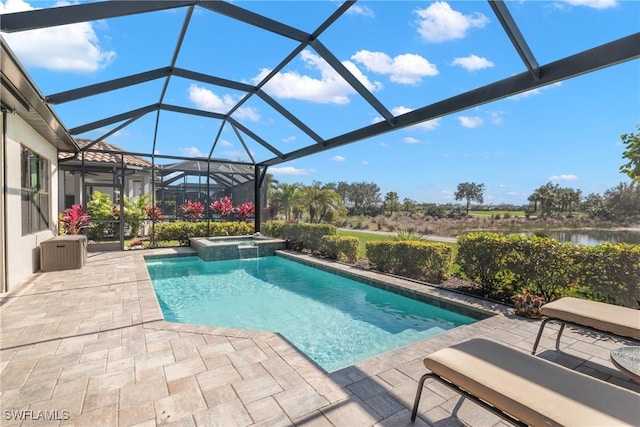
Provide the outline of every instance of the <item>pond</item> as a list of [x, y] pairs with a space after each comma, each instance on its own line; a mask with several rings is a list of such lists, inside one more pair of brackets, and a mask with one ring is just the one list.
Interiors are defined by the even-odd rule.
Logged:
[[545, 231], [542, 233], [562, 242], [570, 242], [590, 246], [594, 246], [605, 242], [618, 243], [625, 243], [640, 244], [640, 230], [613, 230], [591, 229], [580, 229], [576, 230], [559, 230]]

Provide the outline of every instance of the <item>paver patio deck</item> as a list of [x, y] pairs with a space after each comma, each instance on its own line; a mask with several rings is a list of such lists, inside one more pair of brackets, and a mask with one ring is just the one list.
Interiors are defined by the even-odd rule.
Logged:
[[[430, 352], [472, 337], [486, 337], [530, 352], [540, 322], [513, 316], [506, 308], [435, 289], [428, 290], [445, 298], [461, 300], [500, 313], [487, 319], [374, 358], [328, 375], [280, 335], [266, 332], [170, 323], [164, 321], [144, 263], [143, 255], [177, 253], [181, 250], [165, 250], [89, 253], [89, 263], [82, 269], [37, 274], [30, 282], [1, 297], [0, 330], [0, 398], [2, 409], [2, 425], [152, 426], [157, 425], [194, 426], [268, 426], [291, 425], [318, 426], [411, 426], [410, 415], [418, 380], [425, 370], [421, 359]], [[609, 350], [631, 342], [571, 328], [564, 333], [560, 352], [554, 350], [555, 326], [549, 325], [539, 346], [539, 356], [640, 393], [640, 388], [609, 362]], [[460, 425], [483, 426], [504, 425], [504, 421], [438, 383], [428, 381], [421, 400], [419, 417], [413, 425]], [[406, 286], [425, 289], [423, 285], [406, 282]], [[38, 417], [55, 418], [46, 422]]]

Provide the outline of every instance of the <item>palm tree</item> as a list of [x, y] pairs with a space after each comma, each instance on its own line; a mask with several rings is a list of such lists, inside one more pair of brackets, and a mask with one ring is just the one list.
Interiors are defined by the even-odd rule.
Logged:
[[293, 209], [300, 195], [300, 184], [296, 183], [291, 184], [283, 183], [278, 183], [272, 197], [273, 197], [274, 201], [281, 203], [284, 211], [286, 220], [290, 220]]
[[342, 204], [342, 197], [332, 189], [326, 188], [322, 188], [319, 183], [315, 182], [312, 186], [304, 187], [301, 191], [301, 201], [308, 207], [310, 222], [314, 223], [319, 222], [330, 217], [335, 212], [339, 210]]
[[541, 199], [540, 196], [540, 189], [536, 189], [528, 198], [528, 201], [534, 204], [534, 210], [533, 208], [534, 215], [537, 211], [538, 201], [539, 203]]

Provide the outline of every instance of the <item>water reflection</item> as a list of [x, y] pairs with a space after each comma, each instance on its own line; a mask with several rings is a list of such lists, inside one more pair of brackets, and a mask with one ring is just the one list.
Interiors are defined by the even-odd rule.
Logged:
[[546, 231], [542, 234], [563, 242], [571, 242], [575, 244], [580, 244], [590, 246], [594, 246], [605, 242], [616, 243], [625, 243], [640, 244], [640, 230], [636, 231], [628, 230], [565, 230], [561, 231]]

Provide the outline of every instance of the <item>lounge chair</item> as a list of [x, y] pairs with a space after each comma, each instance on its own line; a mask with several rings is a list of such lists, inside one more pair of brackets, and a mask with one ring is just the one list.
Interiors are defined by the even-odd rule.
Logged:
[[548, 321], [560, 321], [561, 325], [556, 340], [556, 349], [559, 349], [560, 338], [566, 323], [588, 329], [611, 334], [640, 341], [640, 310], [599, 302], [569, 297], [565, 297], [544, 305], [540, 309], [543, 319], [534, 345], [531, 354], [535, 354], [537, 348], [545, 326]]
[[545, 360], [485, 339], [473, 339], [435, 352], [424, 358], [424, 364], [431, 372], [422, 376], [418, 385], [411, 420], [415, 421], [425, 380], [430, 377], [434, 378], [510, 422], [519, 425], [609, 426], [636, 425], [640, 422], [640, 395], [631, 391]]

